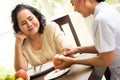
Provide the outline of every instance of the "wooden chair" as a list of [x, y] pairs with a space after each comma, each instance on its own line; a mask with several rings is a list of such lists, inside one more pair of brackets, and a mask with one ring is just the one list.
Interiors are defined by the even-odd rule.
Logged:
[[59, 25], [61, 30], [64, 31], [62, 27], [62, 25], [67, 24], [69, 24], [70, 29], [72, 33], [72, 34], [77, 46], [81, 46], [81, 45], [76, 32], [70, 18], [69, 15], [65, 15], [63, 16], [53, 20], [54, 21]]

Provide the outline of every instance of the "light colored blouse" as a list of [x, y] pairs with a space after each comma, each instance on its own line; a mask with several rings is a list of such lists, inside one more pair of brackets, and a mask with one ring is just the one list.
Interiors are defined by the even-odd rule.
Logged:
[[45, 27], [43, 28], [45, 28], [43, 33], [42, 36], [42, 48], [39, 50], [37, 50], [33, 49], [31, 44], [28, 39], [26, 39], [24, 45], [22, 46], [23, 54], [25, 58], [26, 62], [32, 64], [30, 65], [34, 67], [42, 64], [43, 64], [52, 59], [55, 54], [59, 53], [64, 49], [62, 48], [68, 47], [72, 47], [71, 43], [67, 40], [66, 39], [65, 35], [64, 34], [60, 29], [58, 25], [59, 24], [57, 24], [54, 22], [49, 22], [51, 23], [47, 23]]

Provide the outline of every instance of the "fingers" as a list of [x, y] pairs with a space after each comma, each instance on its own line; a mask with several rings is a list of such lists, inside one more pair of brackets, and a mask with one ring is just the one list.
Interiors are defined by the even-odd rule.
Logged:
[[22, 45], [24, 41], [27, 37], [24, 33], [20, 32], [19, 31], [16, 35], [16, 43], [15, 41], [16, 45]]
[[62, 52], [69, 51], [71, 49], [69, 48], [64, 48], [62, 51]]
[[70, 64], [66, 64], [64, 61], [61, 65], [57, 66], [55, 66], [55, 69], [60, 69], [60, 70], [71, 67], [68, 65]]
[[63, 50], [63, 55], [68, 56], [70, 56], [74, 54], [74, 49], [66, 48]]
[[57, 54], [54, 58], [58, 59], [59, 60], [63, 62], [61, 64], [56, 66], [57, 65], [54, 65], [55, 69], [63, 69], [67, 68], [71, 66], [71, 61], [73, 60], [73, 56], [71, 54], [71, 57], [67, 56], [61, 55], [58, 56]]
[[24, 33], [20, 32], [19, 31], [16, 35], [16, 39], [17, 37], [23, 39], [27, 38], [27, 37]]
[[62, 53], [64, 54], [62, 55], [69, 57], [74, 57], [74, 54], [70, 52], [72, 51], [67, 51]]
[[54, 65], [55, 69], [61, 69], [59, 70], [64, 69], [64, 66], [62, 65], [58, 65], [60, 66], [55, 66]]

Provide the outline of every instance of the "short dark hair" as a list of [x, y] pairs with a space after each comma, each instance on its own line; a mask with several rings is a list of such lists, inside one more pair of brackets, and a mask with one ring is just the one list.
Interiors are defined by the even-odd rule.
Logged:
[[104, 2], [106, 0], [95, 0], [98, 2]]
[[15, 33], [19, 32], [20, 30], [19, 26], [18, 25], [17, 15], [21, 10], [26, 9], [30, 10], [36, 17], [40, 23], [39, 33], [43, 33], [44, 29], [44, 27], [46, 24], [46, 20], [44, 15], [42, 15], [42, 13], [35, 8], [28, 5], [23, 4], [20, 4], [16, 5], [16, 6], [12, 11], [11, 17], [12, 19], [11, 18], [13, 25], [13, 29]]

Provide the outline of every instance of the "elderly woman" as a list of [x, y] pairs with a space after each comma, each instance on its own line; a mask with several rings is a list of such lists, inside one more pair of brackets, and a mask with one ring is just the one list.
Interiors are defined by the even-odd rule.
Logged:
[[55, 54], [62, 52], [64, 48], [70, 47], [73, 45], [71, 45], [68, 40], [67, 42], [64, 33], [60, 30], [59, 26], [55, 22], [51, 22], [47, 23], [46, 22], [44, 15], [43, 15], [36, 9], [28, 5], [20, 4], [18, 4], [13, 10], [11, 15], [13, 24], [13, 28], [16, 35], [15, 48], [15, 55], [14, 62], [15, 70], [18, 71], [16, 70], [22, 69], [27, 70], [28, 68], [28, 63], [32, 65], [34, 67], [43, 64], [52, 59]]

